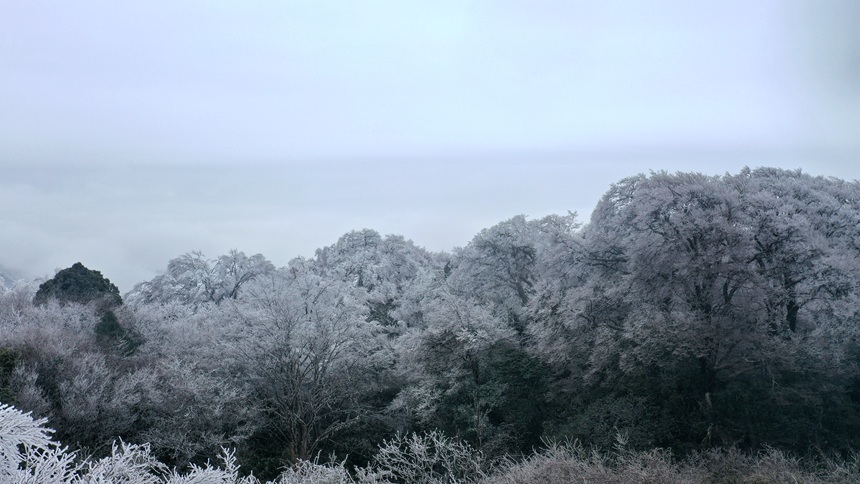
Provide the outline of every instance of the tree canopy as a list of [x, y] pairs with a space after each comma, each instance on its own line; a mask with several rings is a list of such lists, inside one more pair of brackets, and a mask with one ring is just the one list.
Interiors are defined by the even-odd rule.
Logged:
[[37, 305], [45, 304], [51, 299], [55, 299], [62, 303], [74, 303], [85, 304], [95, 301], [102, 303], [108, 308], [122, 305], [122, 298], [117, 287], [106, 278], [99, 271], [87, 269], [82, 263], [78, 262], [68, 268], [58, 271], [54, 277], [41, 284], [33, 299], [33, 303]]

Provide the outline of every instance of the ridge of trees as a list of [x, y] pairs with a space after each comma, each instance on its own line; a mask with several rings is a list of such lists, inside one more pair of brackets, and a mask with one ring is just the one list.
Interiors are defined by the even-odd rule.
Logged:
[[858, 448], [860, 431], [860, 184], [770, 167], [719, 176], [660, 172], [626, 178], [611, 186], [584, 225], [571, 213], [532, 220], [521, 214], [481, 231], [464, 247], [433, 254], [400, 237], [364, 230], [350, 232], [309, 259], [298, 258], [279, 269], [259, 254], [250, 257], [236, 250], [211, 260], [196, 251], [171, 259], [164, 274], [134, 287], [106, 321], [96, 304], [76, 293], [102, 293], [91, 270], [73, 267], [83, 286], [58, 293], [56, 280], [46, 291], [65, 304], [44, 303], [41, 288], [19, 286], [0, 295], [0, 396], [24, 410], [49, 419], [62, 442], [95, 456], [106, 455], [114, 439], [147, 444], [162, 462], [176, 467], [216, 458], [223, 446], [235, 448], [243, 467], [266, 479], [277, 475], [281, 466], [332, 453], [354, 467], [371, 462], [384, 440], [409, 432], [439, 432], [459, 439], [491, 458], [527, 454], [548, 440], [578, 440], [588, 446], [612, 450], [620, 433], [632, 449], [666, 448], [681, 456], [715, 447], [851, 453]]

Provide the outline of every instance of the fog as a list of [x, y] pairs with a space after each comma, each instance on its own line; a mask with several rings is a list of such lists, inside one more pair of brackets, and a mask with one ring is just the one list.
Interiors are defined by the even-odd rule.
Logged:
[[73, 3], [0, 1], [0, 264], [32, 279], [79, 261], [102, 272], [125, 291], [162, 270], [170, 258], [195, 249], [216, 257], [232, 248], [265, 255], [278, 265], [332, 243], [347, 230], [367, 227], [404, 236], [434, 251], [464, 245], [481, 229], [519, 213], [534, 217], [577, 210], [583, 223], [609, 183], [648, 170], [736, 172], [744, 166], [775, 166], [848, 179], [860, 179], [860, 36], [855, 2], [720, 2], [716, 4], [613, 2], [384, 2], [178, 3], [157, 1], [134, 5], [89, 1]]

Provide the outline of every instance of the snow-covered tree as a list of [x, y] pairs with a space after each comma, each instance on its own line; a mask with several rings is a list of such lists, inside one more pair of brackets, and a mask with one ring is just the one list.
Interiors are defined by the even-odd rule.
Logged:
[[152, 280], [138, 284], [127, 296], [128, 302], [136, 304], [158, 302], [178, 301], [184, 304], [195, 306], [211, 302], [217, 304], [225, 300], [238, 298], [243, 286], [258, 277], [273, 272], [275, 267], [259, 253], [250, 257], [241, 252], [232, 249], [229, 253], [212, 260], [208, 259], [200, 252], [190, 252], [171, 260], [168, 264], [166, 273], [158, 276]]
[[368, 318], [384, 325], [395, 325], [402, 296], [423, 275], [434, 268], [437, 263], [434, 256], [401, 236], [389, 235], [383, 237], [376, 231], [366, 229], [359, 231], [351, 231], [340, 238], [335, 244], [317, 250], [313, 263], [314, 269], [324, 277], [345, 281], [367, 292]]
[[[826, 229], [844, 227], [849, 197], [833, 197], [829, 182], [794, 172], [759, 170], [721, 177], [663, 172], [621, 180], [604, 196], [582, 234], [580, 264], [581, 282], [547, 300], [534, 314], [539, 320], [532, 330], [539, 349], [550, 361], [562, 362], [587, 385], [619, 385], [619, 376], [638, 385], [656, 385], [661, 388], [643, 388], [643, 395], [665, 393], [667, 380], [683, 387], [677, 404], [698, 400], [696, 411], [703, 423], [698, 432], [711, 428], [711, 435], [728, 432], [723, 438], [737, 438], [737, 430], [753, 446], [762, 432], [755, 429], [752, 418], [768, 418], [762, 401], [779, 402], [808, 397], [806, 405], [822, 394], [821, 388], [793, 383], [789, 387], [763, 385], [766, 381], [788, 385], [797, 370], [831, 376], [836, 370], [821, 350], [842, 339], [834, 335], [853, 327], [856, 316], [844, 305], [856, 300], [858, 254], [850, 248], [848, 232], [837, 241]], [[820, 330], [833, 327], [826, 338]]]
[[385, 342], [378, 337], [378, 325], [367, 320], [366, 292], [353, 284], [340, 280], [321, 277], [312, 270], [307, 261], [297, 259], [288, 267], [256, 280], [247, 290], [246, 296], [235, 307], [237, 324], [232, 327], [231, 347], [224, 349], [252, 387], [262, 407], [268, 425], [267, 429], [283, 448], [286, 460], [309, 459], [325, 442], [357, 420], [361, 395], [373, 388], [373, 372], [384, 360], [377, 361]]
[[572, 212], [564, 216], [554, 215], [535, 220], [528, 220], [524, 215], [519, 215], [482, 231], [464, 248], [456, 250], [450, 266], [449, 284], [454, 290], [488, 303], [499, 318], [511, 327], [522, 333], [528, 324], [528, 306], [537, 294], [555, 287], [568, 284], [573, 259], [572, 252], [576, 250], [576, 232], [578, 225]]

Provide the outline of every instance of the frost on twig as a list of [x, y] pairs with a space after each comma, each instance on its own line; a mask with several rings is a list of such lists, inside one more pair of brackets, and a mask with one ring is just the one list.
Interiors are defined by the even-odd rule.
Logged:
[[46, 419], [34, 420], [29, 412], [25, 413], [7, 404], [0, 404], [0, 478], [1, 482], [36, 483], [45, 484], [70, 482], [77, 469], [74, 460], [74, 454], [52, 440], [50, 436], [53, 430], [44, 426]]

